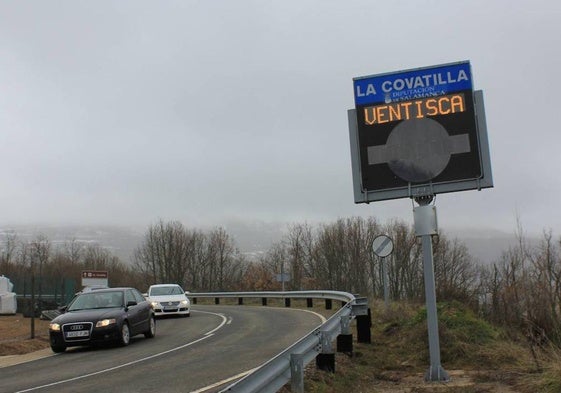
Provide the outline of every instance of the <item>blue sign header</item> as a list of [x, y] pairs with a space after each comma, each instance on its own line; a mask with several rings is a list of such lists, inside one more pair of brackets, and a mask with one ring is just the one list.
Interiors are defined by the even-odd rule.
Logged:
[[464, 90], [473, 90], [471, 70], [469, 61], [460, 62], [428, 67], [362, 77], [353, 78], [355, 106], [404, 101], [422, 98], [439, 96]]

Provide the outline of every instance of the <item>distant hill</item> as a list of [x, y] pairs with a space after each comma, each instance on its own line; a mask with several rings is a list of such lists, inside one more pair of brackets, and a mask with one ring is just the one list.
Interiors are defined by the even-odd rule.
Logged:
[[[89, 243], [96, 243], [110, 251], [124, 262], [130, 263], [135, 249], [142, 243], [147, 228], [119, 226], [108, 226], [51, 225], [17, 225], [0, 228], [0, 245], [3, 240], [3, 233], [10, 231], [15, 231], [19, 239], [25, 241], [31, 241], [39, 235], [45, 235], [53, 245], [60, 245], [73, 239], [80, 242]], [[276, 242], [281, 241], [287, 230], [287, 225], [283, 223], [270, 223], [257, 221], [247, 222], [239, 220], [228, 221], [223, 226], [226, 231], [234, 240], [240, 251], [250, 256], [255, 256], [267, 251]], [[466, 245], [471, 255], [484, 264], [492, 263], [498, 261], [502, 253], [516, 244], [516, 238], [514, 234], [493, 230], [469, 230], [457, 229], [449, 230], [445, 229], [441, 232], [450, 239], [456, 238]], [[210, 230], [213, 228], [199, 228], [204, 231]], [[536, 241], [535, 237], [529, 241]]]
[[[25, 242], [34, 240], [40, 235], [45, 236], [55, 248], [73, 240], [88, 244], [97, 244], [106, 249], [126, 263], [132, 263], [134, 250], [140, 246], [148, 227], [144, 228], [120, 226], [87, 225], [83, 226], [77, 225], [12, 225], [0, 227], [0, 250], [4, 240], [4, 234], [12, 232], [16, 233], [18, 239]], [[277, 224], [267, 224], [259, 222], [246, 223], [241, 221], [232, 221], [223, 226], [242, 253], [253, 256], [268, 250], [273, 243], [282, 239], [284, 226]], [[204, 231], [209, 231], [214, 228], [198, 228]]]
[[109, 226], [49, 225], [13, 225], [0, 228], [0, 245], [4, 240], [4, 234], [8, 232], [15, 232], [19, 241], [32, 241], [40, 235], [45, 236], [55, 248], [73, 240], [88, 244], [97, 244], [106, 249], [126, 263], [130, 263], [135, 248], [139, 246], [142, 240], [143, 234], [143, 230], [129, 227]]
[[500, 231], [494, 230], [469, 230], [456, 229], [452, 230], [445, 230], [444, 233], [450, 239], [456, 238], [468, 248], [470, 254], [480, 262], [484, 264], [490, 264], [499, 260], [503, 252], [516, 245], [517, 240], [515, 235]]

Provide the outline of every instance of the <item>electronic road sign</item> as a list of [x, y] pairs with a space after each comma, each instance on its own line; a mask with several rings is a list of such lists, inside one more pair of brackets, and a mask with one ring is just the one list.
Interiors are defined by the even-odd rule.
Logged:
[[440, 193], [493, 187], [482, 92], [474, 91], [470, 63], [465, 61], [436, 66], [356, 78], [353, 79], [354, 87], [355, 109], [349, 111], [349, 122], [355, 203], [367, 203], [373, 201], [408, 197], [412, 198]]

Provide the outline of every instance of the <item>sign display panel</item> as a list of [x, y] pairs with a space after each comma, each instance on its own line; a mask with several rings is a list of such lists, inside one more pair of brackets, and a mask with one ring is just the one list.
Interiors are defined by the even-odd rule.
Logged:
[[99, 285], [104, 286], [108, 286], [108, 271], [90, 270], [83, 270], [82, 273], [82, 286], [94, 286]]
[[[488, 150], [481, 155], [482, 140], [487, 143], [485, 125], [478, 120], [469, 61], [438, 66], [358, 78], [354, 78], [355, 110], [350, 112], [351, 144], [351, 153], [353, 160], [353, 176], [355, 191], [355, 202], [367, 202], [377, 200], [411, 197], [492, 186], [488, 156]], [[485, 120], [482, 112], [479, 120]], [[483, 112], [481, 96], [481, 107], [479, 111]], [[484, 130], [485, 136], [479, 135]]]

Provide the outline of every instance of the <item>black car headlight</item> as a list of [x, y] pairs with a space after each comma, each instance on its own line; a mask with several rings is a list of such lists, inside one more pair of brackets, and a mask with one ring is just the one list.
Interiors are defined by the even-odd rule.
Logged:
[[57, 323], [50, 323], [49, 326], [49, 330], [54, 331], [52, 332], [57, 332], [61, 331], [61, 325]]
[[116, 319], [114, 318], [110, 318], [112, 319], [105, 319], [101, 320], [96, 323], [96, 328], [105, 327], [116, 323]]

